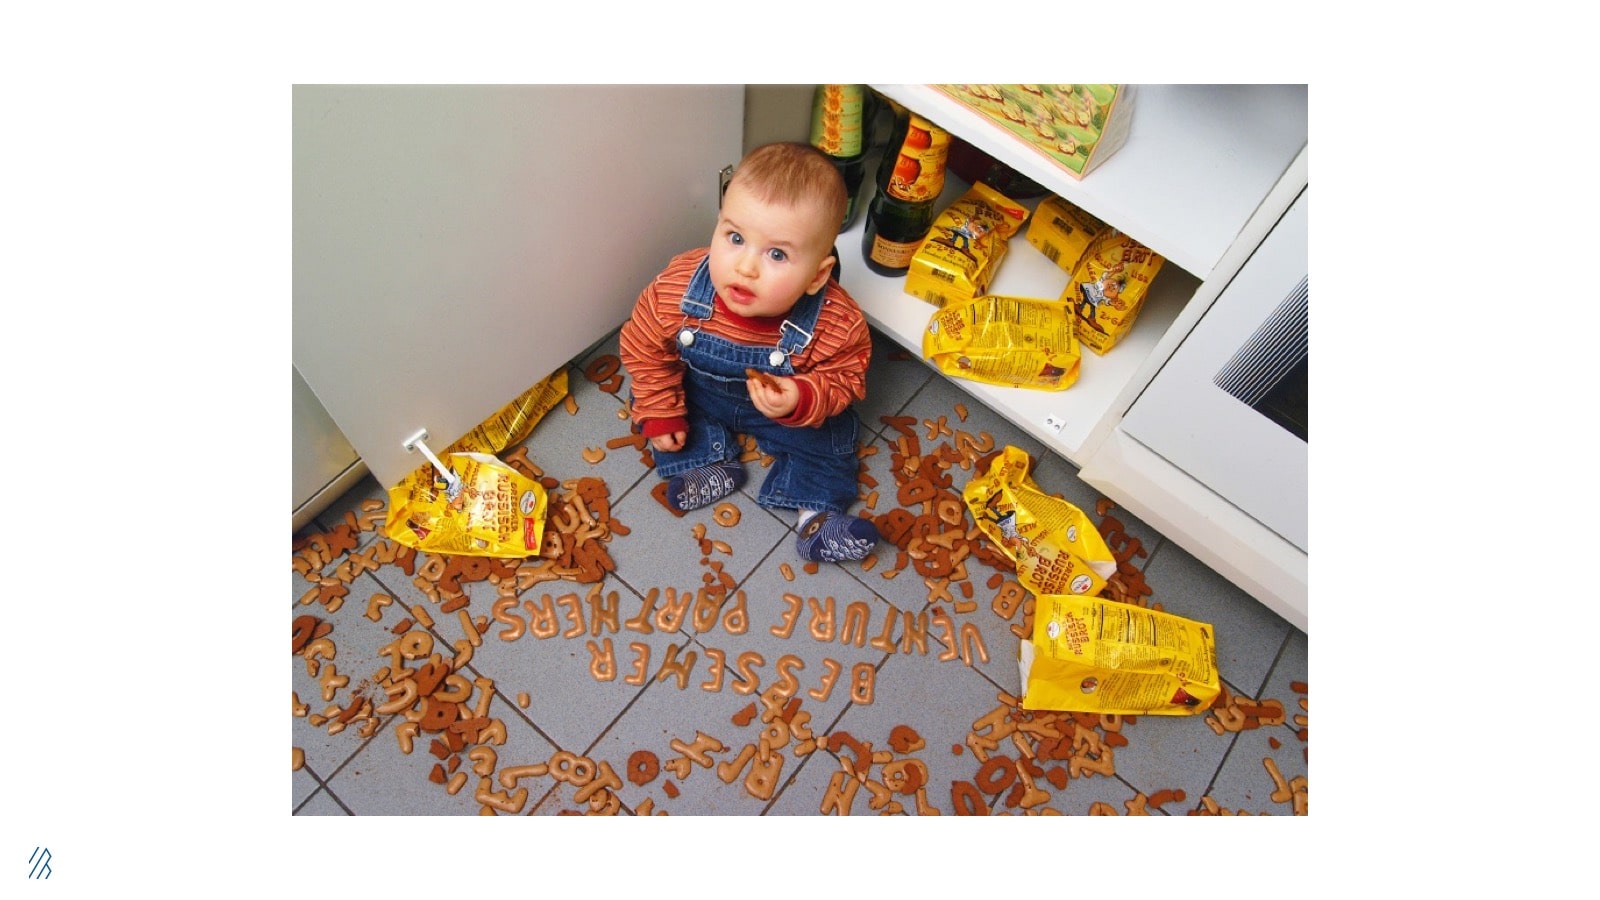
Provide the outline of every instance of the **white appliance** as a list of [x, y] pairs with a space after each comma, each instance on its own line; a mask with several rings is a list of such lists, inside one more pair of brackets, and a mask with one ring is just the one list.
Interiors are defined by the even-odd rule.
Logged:
[[1308, 553], [1308, 195], [1308, 187], [1298, 197], [1132, 406], [1121, 425], [1123, 431], [1304, 552]]

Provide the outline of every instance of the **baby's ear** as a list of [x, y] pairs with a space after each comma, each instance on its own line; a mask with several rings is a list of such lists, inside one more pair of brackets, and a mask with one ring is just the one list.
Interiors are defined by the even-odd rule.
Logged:
[[817, 273], [813, 280], [807, 287], [806, 294], [814, 293], [822, 288], [832, 274], [837, 258], [831, 253], [821, 260]]

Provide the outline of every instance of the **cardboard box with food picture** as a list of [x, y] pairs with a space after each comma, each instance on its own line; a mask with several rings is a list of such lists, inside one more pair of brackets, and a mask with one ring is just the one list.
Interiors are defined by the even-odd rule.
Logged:
[[1130, 133], [1136, 91], [1134, 85], [1100, 84], [941, 84], [934, 86], [962, 104], [976, 110], [1056, 164], [1074, 178], [1084, 178], [1124, 145]]

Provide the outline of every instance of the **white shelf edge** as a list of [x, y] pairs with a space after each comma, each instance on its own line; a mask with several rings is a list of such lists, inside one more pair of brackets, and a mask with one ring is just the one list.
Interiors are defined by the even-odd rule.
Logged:
[[1308, 633], [1309, 609], [1308, 554], [1247, 515], [1118, 428], [1080, 470], [1079, 477], [1247, 593], [1300, 630]]

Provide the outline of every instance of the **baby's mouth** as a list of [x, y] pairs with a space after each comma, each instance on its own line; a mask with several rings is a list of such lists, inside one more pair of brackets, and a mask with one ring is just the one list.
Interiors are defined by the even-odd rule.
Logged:
[[752, 302], [756, 298], [754, 292], [742, 286], [736, 285], [729, 285], [724, 291], [724, 295], [725, 299], [732, 303], [743, 305], [747, 305]]

